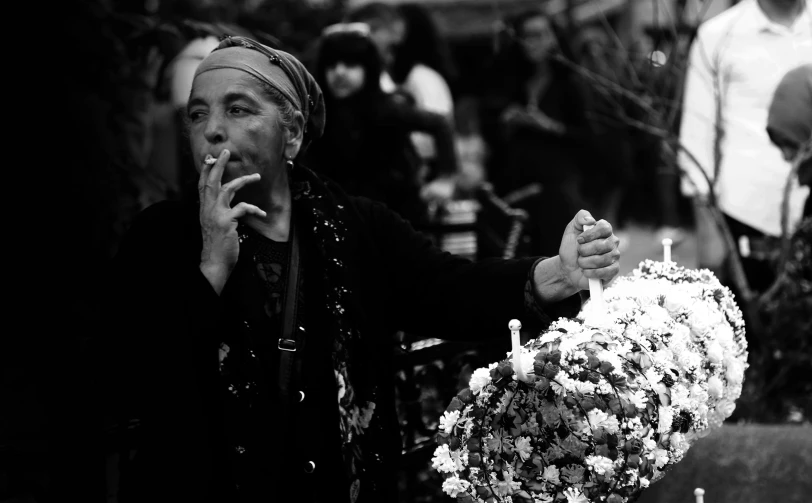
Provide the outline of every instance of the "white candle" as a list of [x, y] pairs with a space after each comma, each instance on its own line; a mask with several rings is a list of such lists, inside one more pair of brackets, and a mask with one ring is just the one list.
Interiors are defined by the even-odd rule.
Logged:
[[[594, 312], [597, 314], [605, 314], [607, 310], [603, 294], [603, 286], [600, 279], [591, 278], [587, 281], [589, 282], [590, 298], [592, 302]], [[595, 226], [593, 225], [584, 225], [585, 232]]]
[[696, 498], [696, 503], [704, 503], [704, 499], [703, 497], [705, 492], [704, 489], [700, 488], [696, 488], [694, 492], [694, 494]]
[[671, 262], [671, 247], [673, 242], [671, 238], [666, 238], [662, 240], [662, 244], [664, 248], [663, 257], [664, 255], [664, 262]]
[[521, 353], [520, 334], [521, 324], [519, 320], [514, 319], [509, 322], [509, 328], [511, 331], [512, 356], [513, 365], [517, 380], [526, 381], [526, 375], [521, 364]]

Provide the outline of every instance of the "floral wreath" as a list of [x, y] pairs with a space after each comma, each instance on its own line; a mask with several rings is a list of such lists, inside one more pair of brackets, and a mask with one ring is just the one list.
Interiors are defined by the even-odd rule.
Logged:
[[[643, 261], [631, 276], [620, 278], [605, 293], [608, 316], [591, 318], [589, 301], [576, 319], [560, 319], [538, 338], [525, 343], [516, 359], [510, 357], [474, 372], [468, 386], [453, 399], [442, 418], [432, 466], [444, 475], [443, 491], [462, 502], [619, 503], [631, 501], [681, 459], [692, 444], [729, 417], [740, 394], [747, 355], [743, 318], [730, 292], [707, 270], [688, 270], [670, 262]], [[521, 378], [514, 368], [514, 361], [520, 362]]]

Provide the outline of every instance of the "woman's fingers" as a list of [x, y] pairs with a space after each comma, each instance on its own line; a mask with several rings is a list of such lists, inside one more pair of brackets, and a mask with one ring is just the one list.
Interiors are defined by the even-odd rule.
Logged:
[[268, 215], [265, 212], [256, 206], [244, 202], [240, 202], [235, 206], [231, 210], [231, 219], [237, 219], [249, 214], [255, 215], [264, 218]]
[[248, 175], [237, 178], [229, 182], [221, 187], [221, 194], [225, 199], [225, 203], [229, 205], [237, 191], [246, 185], [260, 180], [260, 175], [256, 173], [254, 174]]
[[619, 247], [619, 238], [613, 235], [603, 239], [597, 239], [578, 246], [579, 255], [584, 257], [588, 256], [605, 254], [611, 252]]
[[213, 157], [209, 155], [204, 161], [199, 175], [198, 186], [199, 192], [202, 192], [207, 185], [211, 169], [213, 163], [211, 161]]
[[[612, 236], [613, 232], [612, 226], [605, 220], [600, 220], [594, 223], [596, 224], [587, 230], [583, 230], [577, 241], [581, 244], [587, 243], [597, 239], [604, 239]], [[589, 215], [590, 219], [591, 215]]]
[[577, 262], [579, 267], [586, 273], [587, 270], [594, 269], [598, 269], [610, 266], [619, 262], [620, 256], [619, 250], [615, 249], [609, 252], [597, 255], [584, 256], [580, 255]]
[[207, 181], [207, 185], [211, 187], [220, 187], [225, 166], [230, 156], [230, 152], [224, 148], [221, 152], [217, 160], [211, 168]]
[[615, 263], [608, 266], [595, 269], [583, 269], [583, 275], [588, 279], [599, 279], [605, 281], [609, 281], [613, 279], [618, 275], [620, 268], [619, 263]]

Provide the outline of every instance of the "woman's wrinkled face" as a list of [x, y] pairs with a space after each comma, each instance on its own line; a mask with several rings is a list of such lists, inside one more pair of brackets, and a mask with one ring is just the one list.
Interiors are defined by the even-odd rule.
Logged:
[[331, 94], [335, 99], [342, 99], [350, 97], [360, 91], [364, 86], [366, 77], [364, 68], [359, 64], [349, 65], [340, 61], [335, 64], [327, 68], [325, 77]]
[[237, 69], [217, 69], [205, 72], [195, 78], [187, 108], [191, 148], [196, 168], [200, 173], [205, 158], [209, 155], [217, 158], [224, 149], [230, 150], [230, 157], [223, 174], [222, 184], [248, 174], [260, 173], [260, 181], [245, 187], [244, 191], [259, 190], [285, 169], [284, 159], [286, 139], [286, 131], [281, 127], [278, 107], [266, 97], [259, 82], [248, 74]]
[[522, 24], [519, 39], [528, 59], [535, 63], [541, 63], [548, 57], [550, 52], [556, 47], [557, 43], [550, 23], [548, 19], [541, 16], [528, 19]]

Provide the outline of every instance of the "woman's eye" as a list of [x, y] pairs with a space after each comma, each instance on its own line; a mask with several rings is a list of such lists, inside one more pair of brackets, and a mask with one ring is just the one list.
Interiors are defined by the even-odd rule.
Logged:
[[236, 107], [236, 106], [231, 108], [231, 113], [235, 115], [244, 115], [247, 111], [247, 110], [241, 107]]

